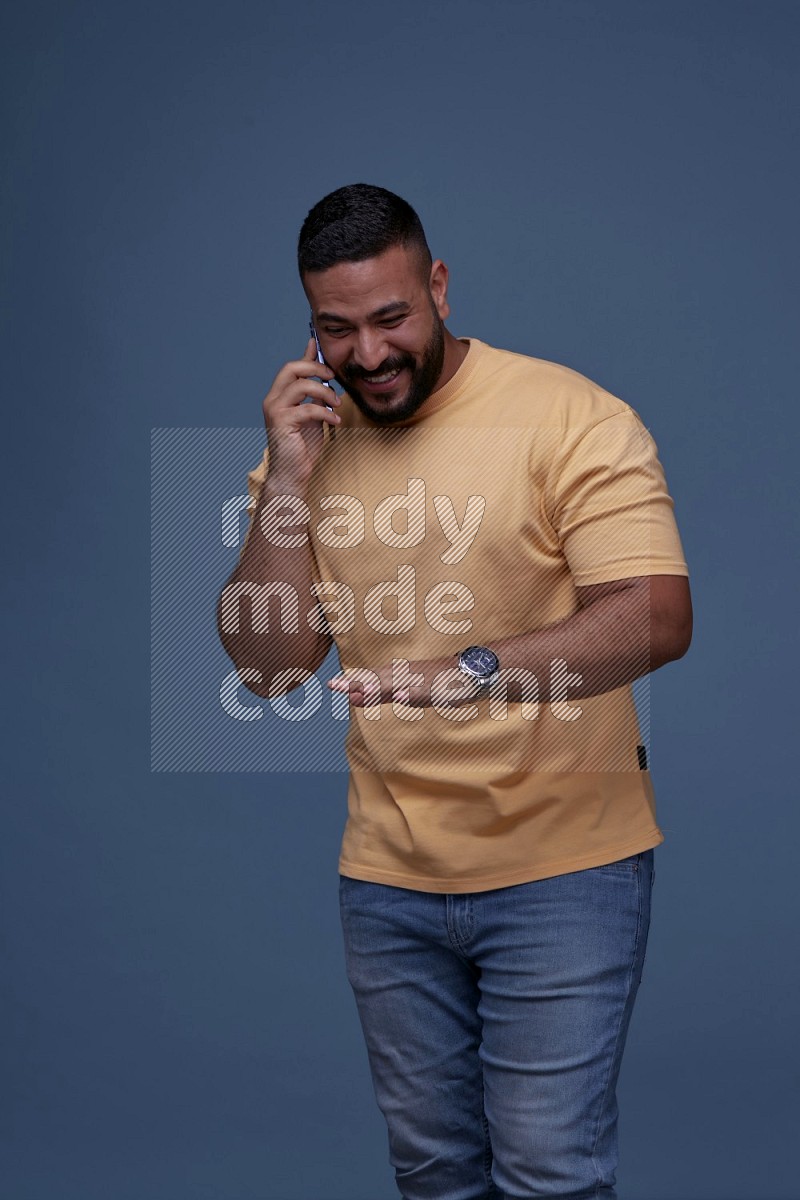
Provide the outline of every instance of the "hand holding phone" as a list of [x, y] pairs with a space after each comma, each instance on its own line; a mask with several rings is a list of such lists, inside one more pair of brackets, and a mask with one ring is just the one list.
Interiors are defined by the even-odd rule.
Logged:
[[262, 405], [270, 456], [269, 479], [288, 493], [302, 495], [324, 444], [324, 425], [330, 426], [330, 436], [341, 419], [337, 410], [341, 399], [327, 382], [334, 374], [324, 361], [320, 364], [316, 338], [310, 336], [302, 358], [288, 362], [279, 370]]
[[[319, 341], [313, 321], [313, 313], [309, 323], [309, 327], [311, 335], [314, 340], [316, 350], [317, 360], [320, 364], [325, 365], [325, 361], [321, 349]], [[321, 380], [323, 386], [333, 391], [332, 385], [327, 381]], [[329, 410], [333, 411], [328, 404], [326, 406]]]

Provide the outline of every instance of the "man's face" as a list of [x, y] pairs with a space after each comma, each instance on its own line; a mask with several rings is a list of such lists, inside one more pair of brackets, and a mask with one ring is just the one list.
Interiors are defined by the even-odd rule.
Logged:
[[441, 262], [434, 263], [430, 273], [423, 274], [416, 251], [398, 246], [363, 262], [338, 264], [324, 271], [310, 273], [303, 279], [325, 360], [334, 372], [337, 382], [346, 390], [362, 413], [375, 424], [390, 425], [412, 416], [436, 389], [445, 360], [445, 332], [443, 320], [449, 313], [446, 298], [447, 270]]

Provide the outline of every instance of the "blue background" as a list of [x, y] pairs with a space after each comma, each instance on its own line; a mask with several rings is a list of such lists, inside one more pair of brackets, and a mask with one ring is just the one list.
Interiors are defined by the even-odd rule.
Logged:
[[[383, 1200], [396, 1196], [339, 942], [336, 859], [345, 812], [345, 774], [149, 771], [149, 444], [151, 427], [260, 429], [260, 403], [278, 366], [303, 350], [307, 312], [293, 264], [297, 232], [308, 207], [337, 185], [363, 180], [396, 189], [420, 211], [433, 251], [451, 267], [452, 332], [572, 365], [633, 405], [653, 432], [664, 462], [691, 571], [697, 625], [690, 655], [658, 672], [652, 682], [652, 768], [666, 844], [657, 851], [653, 930], [620, 1084], [621, 1200], [796, 1200], [797, 1046], [795, 691], [796, 560], [798, 57], [800, 10], [796, 4], [512, 2], [342, 3], [18, 4], [6, 8], [0, 81], [4, 97], [4, 452], [6, 686], [2, 850], [2, 1153], [6, 1195], [18, 1200]], [[185, 503], [193, 462], [173, 481], [176, 511]]]

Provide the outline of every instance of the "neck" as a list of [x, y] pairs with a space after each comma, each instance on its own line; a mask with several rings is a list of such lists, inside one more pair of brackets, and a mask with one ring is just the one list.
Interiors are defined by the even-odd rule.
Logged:
[[468, 344], [460, 341], [445, 329], [445, 353], [442, 371], [436, 385], [437, 390], [449, 382], [456, 373], [469, 350]]

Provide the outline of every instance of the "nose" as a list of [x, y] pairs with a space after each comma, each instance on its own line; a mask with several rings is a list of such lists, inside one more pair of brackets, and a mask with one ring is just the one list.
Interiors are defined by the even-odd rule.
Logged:
[[376, 371], [389, 355], [384, 333], [379, 329], [367, 329], [359, 332], [353, 348], [353, 361], [364, 371], [370, 373]]

